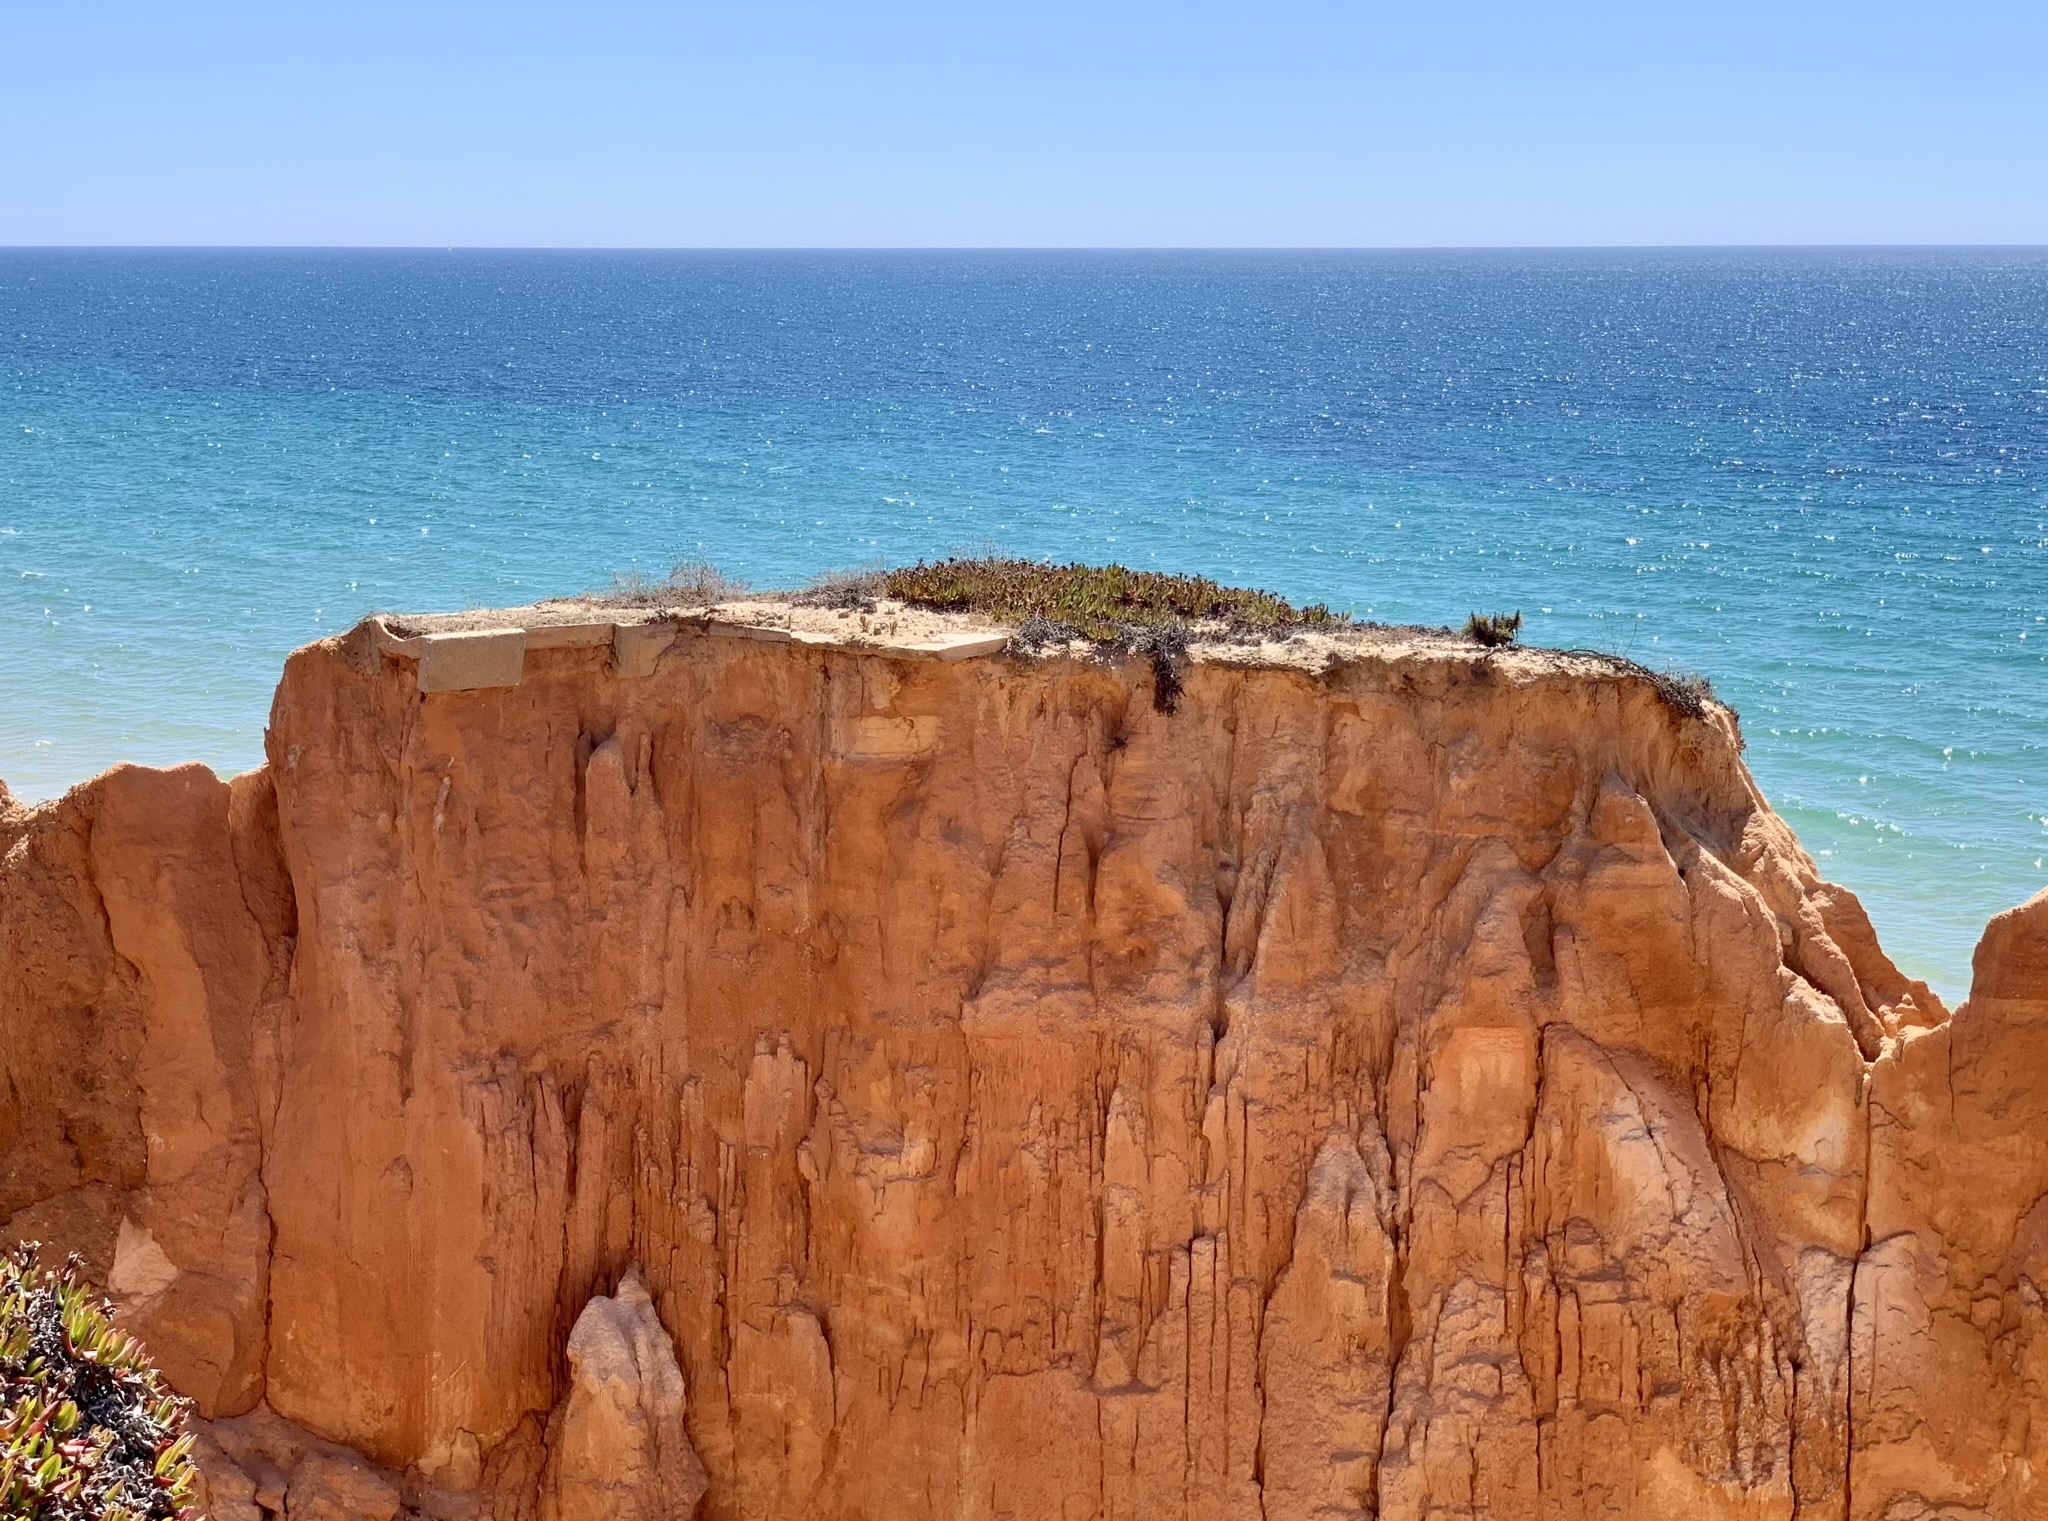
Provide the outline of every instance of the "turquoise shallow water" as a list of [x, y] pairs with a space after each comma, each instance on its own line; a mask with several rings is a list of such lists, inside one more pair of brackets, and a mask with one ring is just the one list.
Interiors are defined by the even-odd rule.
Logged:
[[0, 773], [21, 796], [46, 797], [118, 760], [252, 766], [282, 656], [378, 607], [423, 610], [532, 600], [701, 554], [756, 582], [792, 584], [823, 568], [981, 547], [1205, 571], [1392, 621], [1457, 622], [1471, 609], [1522, 608], [1531, 642], [1601, 648], [1708, 675], [1743, 714], [1753, 769], [1830, 875], [1858, 890], [1901, 964], [1959, 996], [1982, 921], [2048, 880], [2048, 250], [1350, 254], [622, 254], [0, 251]]

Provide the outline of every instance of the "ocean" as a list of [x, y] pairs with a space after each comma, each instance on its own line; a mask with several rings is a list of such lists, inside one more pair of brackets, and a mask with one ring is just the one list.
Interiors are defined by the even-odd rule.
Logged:
[[44, 799], [120, 760], [253, 767], [283, 656], [378, 609], [435, 610], [530, 601], [701, 558], [760, 585], [797, 584], [821, 570], [985, 549], [1202, 572], [1391, 622], [1460, 623], [1471, 611], [1522, 610], [1527, 643], [1598, 648], [1706, 677], [1742, 713], [1752, 769], [1829, 876], [1860, 893], [1895, 959], [1956, 999], [1983, 921], [2048, 881], [2048, 249], [1491, 252], [837, 253], [0, 250], [0, 774], [20, 797]]

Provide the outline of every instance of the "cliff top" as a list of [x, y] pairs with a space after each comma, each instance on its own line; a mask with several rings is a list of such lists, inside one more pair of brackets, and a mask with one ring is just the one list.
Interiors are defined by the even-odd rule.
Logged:
[[1318, 604], [1297, 608], [1271, 593], [1118, 566], [1055, 566], [984, 557], [830, 576], [800, 592], [752, 591], [705, 566], [682, 566], [662, 583], [626, 578], [608, 592], [548, 600], [532, 606], [432, 615], [381, 615], [370, 620], [390, 653], [415, 657], [455, 636], [524, 634], [532, 647], [604, 643], [618, 630], [645, 630], [644, 639], [691, 626], [714, 634], [862, 649], [909, 658], [961, 659], [1005, 653], [1024, 656], [1143, 655], [1160, 671], [1165, 702], [1178, 688], [1169, 671], [1182, 660], [1311, 671], [1360, 660], [1484, 661], [1510, 675], [1646, 679], [1671, 706], [1691, 717], [1704, 716], [1713, 693], [1704, 680], [1657, 671], [1603, 652], [1520, 647], [1499, 621], [1475, 616], [1465, 631], [1357, 621]]
[[[592, 596], [550, 599], [534, 605], [439, 614], [380, 614], [370, 620], [401, 641], [439, 635], [564, 629], [587, 625], [638, 627], [668, 624], [785, 635], [800, 642], [886, 649], [970, 638], [990, 646], [970, 653], [996, 653], [1006, 649], [1038, 654], [1083, 653], [1117, 642], [1031, 628], [977, 611], [938, 609], [883, 595], [841, 607], [809, 600], [804, 594], [762, 591], [712, 601], [687, 598], [639, 603]], [[1318, 628], [1294, 627], [1255, 633], [1190, 623], [1185, 653], [1195, 659], [1316, 669], [1338, 659], [1368, 654], [1385, 658], [1430, 654], [1573, 658], [1559, 652], [1522, 648], [1488, 651], [1448, 630], [1371, 624], [1335, 624]]]

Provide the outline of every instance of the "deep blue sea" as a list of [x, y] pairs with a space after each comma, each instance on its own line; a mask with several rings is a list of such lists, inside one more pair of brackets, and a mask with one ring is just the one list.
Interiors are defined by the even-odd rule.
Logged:
[[1707, 675], [1743, 715], [1754, 771], [1830, 875], [1859, 891], [1900, 963], [1959, 996], [1982, 921], [2048, 880], [2048, 249], [1410, 253], [725, 253], [0, 251], [0, 773], [21, 796], [45, 798], [121, 759], [252, 767], [283, 655], [370, 612], [523, 602], [700, 557], [759, 584], [794, 584], [823, 569], [984, 548], [1199, 571], [1392, 621], [1460, 622], [1470, 610], [1522, 609], [1530, 642], [1600, 648]]

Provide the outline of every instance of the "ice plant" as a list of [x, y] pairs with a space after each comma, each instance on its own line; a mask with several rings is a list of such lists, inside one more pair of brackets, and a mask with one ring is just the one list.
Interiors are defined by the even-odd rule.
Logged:
[[1016, 624], [1037, 618], [1095, 643], [1126, 639], [1133, 630], [1164, 626], [1214, 626], [1217, 631], [1240, 635], [1275, 635], [1299, 629], [1339, 627], [1349, 621], [1320, 603], [1297, 608], [1270, 592], [1222, 585], [1206, 578], [1131, 569], [1121, 565], [1044, 564], [996, 556], [926, 562], [881, 573], [885, 594], [914, 605], [976, 613]]
[[191, 1497], [196, 1485], [191, 1436], [183, 1431], [190, 1405], [170, 1392], [136, 1340], [112, 1324], [113, 1307], [83, 1284], [76, 1256], [55, 1272], [39, 1266], [38, 1243], [26, 1242], [0, 1261], [0, 1517], [8, 1521], [204, 1521]]

